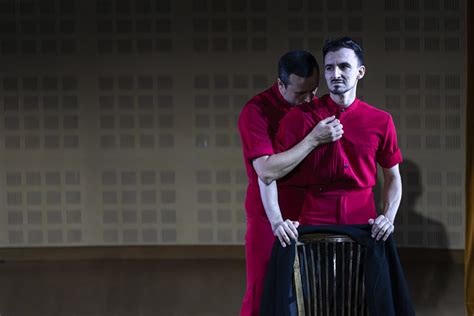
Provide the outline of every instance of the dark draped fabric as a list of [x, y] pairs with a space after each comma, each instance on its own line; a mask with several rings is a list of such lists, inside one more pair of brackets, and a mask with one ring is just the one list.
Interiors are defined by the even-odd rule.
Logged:
[[[300, 226], [298, 230], [300, 235], [319, 233], [343, 234], [349, 236], [367, 249], [364, 263], [366, 271], [365, 278], [365, 287], [369, 311], [372, 316], [414, 316], [415, 312], [403, 272], [392, 236], [388, 238], [386, 242], [376, 242], [371, 236], [371, 225], [334, 225]], [[294, 299], [290, 298], [291, 280], [295, 255], [295, 243], [283, 248], [277, 240], [274, 244], [271, 261], [268, 266], [261, 304], [260, 316], [287, 316], [294, 315], [291, 306]]]

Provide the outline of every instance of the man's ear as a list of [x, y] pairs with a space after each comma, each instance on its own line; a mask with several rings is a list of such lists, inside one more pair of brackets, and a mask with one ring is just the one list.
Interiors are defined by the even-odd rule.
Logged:
[[286, 87], [283, 81], [279, 78], [277, 78], [277, 82], [280, 94], [284, 94], [286, 90]]
[[285, 87], [284, 83], [283, 82], [280, 78], [277, 78], [277, 82], [279, 87], [282, 86], [280, 87]]
[[358, 70], [358, 74], [357, 79], [359, 80], [363, 78], [365, 74], [366, 70], [365, 66], [363, 65], [361, 65]]

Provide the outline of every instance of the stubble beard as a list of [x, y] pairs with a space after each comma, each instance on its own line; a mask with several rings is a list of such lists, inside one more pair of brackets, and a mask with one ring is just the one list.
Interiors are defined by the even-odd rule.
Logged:
[[347, 87], [345, 88], [339, 85], [339, 86], [340, 87], [336, 88], [329, 89], [330, 92], [335, 95], [343, 95], [354, 88], [357, 82], [357, 80], [351, 87]]
[[344, 89], [334, 88], [330, 90], [331, 93], [335, 95], [341, 95], [345, 94], [348, 90], [349, 89]]

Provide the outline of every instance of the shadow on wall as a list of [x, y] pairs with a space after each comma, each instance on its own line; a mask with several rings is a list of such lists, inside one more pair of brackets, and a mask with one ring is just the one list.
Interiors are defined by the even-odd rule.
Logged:
[[[423, 198], [423, 187], [421, 170], [416, 163], [406, 158], [400, 165], [400, 171], [402, 179], [402, 199], [395, 223], [395, 238], [399, 246], [403, 247], [426, 248], [449, 249], [449, 244], [446, 229], [441, 221], [435, 219], [441, 217], [442, 212], [434, 212], [429, 214], [433, 217], [425, 217], [420, 211], [416, 209], [418, 200]], [[406, 271], [416, 275], [416, 283], [409, 282], [414, 299], [418, 305], [436, 306], [441, 298], [448, 289], [450, 274], [454, 261], [449, 252], [433, 252], [436, 254], [442, 254], [444, 258], [436, 258], [436, 264], [430, 264], [430, 259], [422, 260], [413, 271]], [[375, 205], [379, 211], [383, 209], [383, 174], [381, 171], [378, 175], [377, 184], [374, 190]], [[436, 278], [436, 286], [433, 286], [433, 279]], [[410, 275], [406, 275], [409, 281]]]

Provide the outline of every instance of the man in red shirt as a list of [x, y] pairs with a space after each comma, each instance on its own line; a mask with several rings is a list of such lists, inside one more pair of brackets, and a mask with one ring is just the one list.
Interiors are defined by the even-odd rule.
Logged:
[[[279, 182], [280, 195], [284, 194], [283, 187], [297, 187], [306, 189], [299, 222], [306, 225], [329, 224], [364, 224], [368, 223], [372, 225], [372, 236], [378, 240], [386, 240], [394, 230], [394, 222], [401, 198], [401, 180], [398, 165], [403, 159], [397, 144], [395, 128], [390, 114], [371, 106], [356, 98], [357, 81], [362, 79], [365, 73], [362, 48], [348, 37], [327, 42], [323, 50], [324, 62], [324, 74], [330, 94], [291, 110], [280, 123], [280, 127], [277, 136], [277, 150], [284, 151], [303, 139], [319, 121], [329, 116], [335, 116], [343, 126], [343, 136], [335, 142], [319, 146], [295, 169]], [[277, 216], [286, 208], [276, 200], [276, 186], [260, 186], [263, 202], [271, 216]], [[376, 163], [382, 167], [384, 178], [383, 198], [384, 202], [381, 214], [377, 216], [373, 198], [372, 189], [376, 182]], [[284, 247], [293, 236], [289, 234], [280, 239]]]
[[278, 78], [276, 83], [270, 88], [252, 98], [243, 108], [239, 118], [238, 125], [242, 142], [244, 159], [248, 178], [248, 185], [245, 204], [247, 220], [246, 243], [246, 267], [247, 279], [246, 292], [242, 303], [241, 316], [258, 315], [266, 267], [271, 255], [271, 250], [275, 239], [274, 234], [278, 236], [286, 235], [297, 236], [298, 219], [300, 211], [299, 206], [294, 201], [303, 201], [302, 190], [297, 188], [288, 190], [287, 198], [279, 200], [287, 211], [269, 219], [262, 204], [259, 188], [259, 184], [265, 186], [270, 184], [275, 185], [275, 180], [281, 178], [294, 168], [318, 145], [339, 139], [341, 135], [340, 128], [339, 121], [332, 116], [323, 120], [308, 132], [306, 136], [285, 151], [275, 154], [275, 137], [281, 119], [292, 107], [312, 99], [317, 89], [319, 82], [319, 67], [314, 57], [308, 51], [290, 51], [281, 57], [278, 66]]

